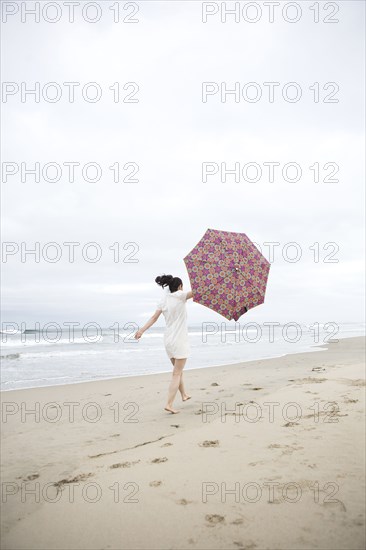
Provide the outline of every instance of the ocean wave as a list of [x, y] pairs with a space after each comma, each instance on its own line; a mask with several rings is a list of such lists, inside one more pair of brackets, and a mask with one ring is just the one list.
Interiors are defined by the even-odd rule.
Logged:
[[20, 357], [20, 353], [15, 353], [13, 354], [1, 355], [0, 358], [3, 359], [18, 359]]
[[55, 357], [75, 357], [89, 355], [93, 356], [100, 355], [105, 355], [107, 358], [107, 355], [130, 353], [141, 353], [145, 350], [141, 349], [121, 349], [119, 350], [86, 350], [64, 351], [28, 352], [17, 354], [23, 359], [39, 359]]
[[[143, 338], [145, 339], [150, 338], [162, 338], [164, 335], [164, 333], [150, 333], [148, 334], [144, 333], [142, 337]], [[118, 333], [118, 336], [122, 338], [126, 338], [126, 337], [130, 336], [129, 340], [134, 340], [133, 334], [129, 333]]]
[[87, 345], [97, 344], [103, 341], [103, 337], [99, 336], [98, 340], [94, 340], [88, 341], [84, 338], [75, 338], [71, 340], [67, 338], [56, 340], [53, 342], [45, 341], [41, 340], [40, 342], [35, 342], [34, 340], [28, 341], [23, 342], [19, 340], [12, 340], [1, 343], [1, 347], [13, 347], [17, 346], [22, 347], [31, 346], [54, 345], [80, 344], [89, 344]]

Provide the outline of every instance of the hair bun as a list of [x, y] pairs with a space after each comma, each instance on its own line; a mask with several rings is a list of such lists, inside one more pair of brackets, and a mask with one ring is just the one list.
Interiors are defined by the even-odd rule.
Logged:
[[165, 275], [164, 273], [164, 275], [156, 277], [155, 281], [158, 285], [163, 287], [168, 286], [170, 281], [172, 281], [173, 277], [172, 275]]

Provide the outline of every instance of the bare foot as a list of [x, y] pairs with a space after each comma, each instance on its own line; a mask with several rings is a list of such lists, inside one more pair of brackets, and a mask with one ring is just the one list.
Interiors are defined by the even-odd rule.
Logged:
[[173, 414], [176, 414], [180, 412], [173, 409], [168, 406], [163, 409]]
[[187, 395], [181, 399], [183, 400], [181, 401], [185, 401], [191, 399], [191, 396]]

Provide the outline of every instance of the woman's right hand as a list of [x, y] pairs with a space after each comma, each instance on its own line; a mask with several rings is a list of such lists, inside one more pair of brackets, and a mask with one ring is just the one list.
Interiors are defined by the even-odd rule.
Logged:
[[140, 339], [143, 333], [141, 330], [139, 330], [135, 333], [134, 338], [136, 339]]

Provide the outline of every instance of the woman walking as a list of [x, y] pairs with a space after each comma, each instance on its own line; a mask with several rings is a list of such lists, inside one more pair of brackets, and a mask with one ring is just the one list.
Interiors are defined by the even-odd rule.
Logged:
[[168, 287], [163, 296], [159, 301], [155, 313], [140, 330], [136, 332], [135, 337], [137, 339], [141, 338], [142, 334], [155, 323], [162, 312], [165, 318], [166, 328], [164, 335], [164, 343], [167, 354], [174, 367], [172, 375], [172, 379], [169, 386], [167, 403], [165, 410], [173, 414], [179, 413], [173, 407], [173, 402], [179, 388], [183, 402], [191, 398], [185, 391], [183, 380], [183, 369], [190, 352], [188, 337], [186, 305], [186, 301], [193, 297], [192, 291], [184, 292], [182, 280], [178, 277], [174, 277], [171, 275], [163, 275], [156, 277], [155, 282], [162, 287]]

